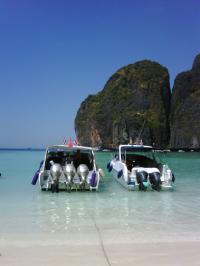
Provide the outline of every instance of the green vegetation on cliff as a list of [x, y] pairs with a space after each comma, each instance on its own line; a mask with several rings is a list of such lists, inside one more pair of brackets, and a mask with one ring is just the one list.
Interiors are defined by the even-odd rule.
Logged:
[[175, 80], [173, 91], [171, 114], [171, 120], [170, 118], [171, 128], [171, 137], [170, 144], [171, 148], [176, 149], [181, 149], [200, 148], [200, 125], [199, 121], [200, 113], [200, 55], [197, 55], [194, 61], [192, 69], [188, 71], [178, 74]]
[[77, 136], [82, 144], [86, 145], [97, 146], [115, 147], [120, 143], [128, 143], [130, 138], [134, 140], [138, 137], [143, 126], [142, 137], [145, 144], [155, 144], [160, 147], [164, 147], [168, 145], [169, 139], [169, 121], [168, 121], [170, 106], [170, 96], [169, 75], [167, 69], [155, 62], [145, 60], [127, 66], [120, 69], [109, 79], [102, 91], [95, 95], [89, 95], [82, 103], [77, 113], [75, 121], [75, 128]]

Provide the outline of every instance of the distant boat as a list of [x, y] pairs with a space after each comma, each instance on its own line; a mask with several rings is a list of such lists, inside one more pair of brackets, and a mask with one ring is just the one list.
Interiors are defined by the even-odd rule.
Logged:
[[101, 148], [99, 147], [92, 147], [93, 151], [101, 151]]
[[159, 191], [162, 190], [171, 189], [175, 180], [174, 176], [171, 170], [167, 165], [162, 163], [156, 156], [156, 154], [151, 146], [137, 145], [129, 145], [120, 145], [118, 152], [112, 160], [107, 164], [107, 168], [109, 172], [113, 171], [113, 175], [116, 180], [128, 190], [143, 190], [145, 191], [150, 189]]
[[40, 166], [38, 170], [33, 177], [32, 183], [34, 186], [39, 178], [39, 183], [42, 190], [50, 190], [53, 192], [57, 192], [60, 190], [65, 190], [69, 191], [76, 190], [93, 190], [97, 191], [99, 186], [100, 176], [103, 175], [103, 171], [97, 168], [94, 153], [92, 148], [88, 147], [80, 146], [76, 146], [70, 145], [69, 147], [66, 145], [54, 145], [56, 146], [51, 146], [46, 149], [44, 161], [42, 161]]

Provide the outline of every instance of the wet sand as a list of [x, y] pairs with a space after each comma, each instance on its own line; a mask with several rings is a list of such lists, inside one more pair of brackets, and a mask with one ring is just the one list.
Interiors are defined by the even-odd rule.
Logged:
[[200, 265], [200, 241], [192, 242], [186, 242], [148, 243], [136, 243], [110, 244], [102, 245], [100, 242], [99, 245], [59, 245], [32, 246], [24, 247], [11, 246], [0, 247], [0, 265], [3, 266], [48, 266], [62, 266], [66, 265], [75, 266], [102, 266], [113, 265], [126, 266], [133, 265], [144, 266], [142, 265], [155, 266], [159, 265], [166, 266], [173, 266], [177, 265], [184, 266], [193, 266]]

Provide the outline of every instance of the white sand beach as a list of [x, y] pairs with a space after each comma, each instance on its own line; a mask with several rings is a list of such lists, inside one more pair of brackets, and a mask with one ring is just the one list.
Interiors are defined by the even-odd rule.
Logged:
[[150, 243], [107, 244], [102, 247], [101, 243], [98, 245], [75, 245], [51, 246], [53, 245], [45, 246], [31, 246], [25, 247], [9, 246], [1, 247], [0, 265], [3, 266], [48, 266], [62, 266], [66, 265], [77, 266], [81, 265], [90, 266], [100, 266], [115, 265], [124, 266], [133, 265], [144, 266], [142, 265], [155, 266], [159, 265], [166, 266], [187, 266], [191, 265], [193, 266], [200, 265], [200, 242], [186, 242]]

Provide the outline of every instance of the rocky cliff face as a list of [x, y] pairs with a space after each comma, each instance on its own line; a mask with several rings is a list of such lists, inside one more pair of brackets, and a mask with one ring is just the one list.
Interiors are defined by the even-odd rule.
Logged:
[[134, 142], [138, 136], [142, 138], [144, 143], [151, 146], [154, 142], [157, 147], [166, 147], [169, 142], [169, 124], [170, 100], [171, 95], [170, 90], [168, 70], [155, 62], [145, 60], [124, 67], [117, 71], [107, 82], [103, 90], [96, 95], [90, 95], [82, 103], [77, 113], [75, 120], [75, 130], [79, 140], [82, 145], [110, 147], [117, 147], [119, 144], [128, 143], [131, 138]]
[[171, 120], [171, 137], [170, 144], [171, 148], [177, 149], [184, 148], [200, 148], [200, 86], [200, 53], [195, 59], [191, 70], [178, 74], [175, 80], [172, 97]]

